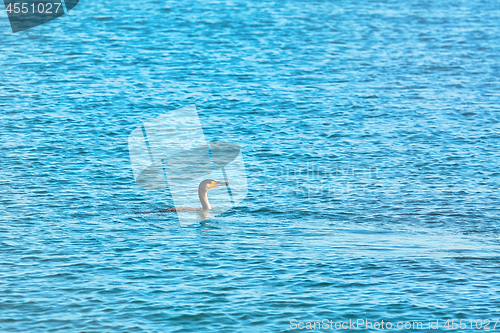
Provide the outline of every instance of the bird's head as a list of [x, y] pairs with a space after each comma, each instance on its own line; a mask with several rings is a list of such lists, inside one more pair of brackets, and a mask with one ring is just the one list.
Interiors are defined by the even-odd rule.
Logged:
[[199, 188], [205, 191], [207, 191], [210, 189], [214, 188], [215, 187], [228, 186], [230, 185], [226, 182], [219, 182], [214, 180], [208, 179], [203, 181], [202, 181], [199, 186]]

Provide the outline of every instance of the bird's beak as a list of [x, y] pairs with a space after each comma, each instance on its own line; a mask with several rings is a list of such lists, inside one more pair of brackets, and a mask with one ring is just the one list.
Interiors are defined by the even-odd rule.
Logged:
[[224, 186], [228, 186], [230, 185], [226, 182], [216, 182], [214, 183], [210, 185], [209, 184], [209, 188], [219, 187]]

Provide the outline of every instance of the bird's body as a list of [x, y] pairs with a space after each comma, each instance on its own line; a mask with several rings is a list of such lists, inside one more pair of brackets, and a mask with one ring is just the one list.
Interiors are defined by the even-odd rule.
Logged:
[[170, 208], [163, 210], [159, 211], [160, 213], [177, 212], [196, 212], [203, 211], [203, 209], [202, 208], [184, 207], [172, 207], [174, 208]]
[[229, 186], [229, 184], [225, 182], [219, 182], [209, 179], [203, 181], [199, 184], [198, 191], [199, 198], [202, 208], [186, 207], [174, 207], [159, 211], [146, 212], [141, 214], [154, 213], [166, 213], [175, 212], [179, 213], [184, 212], [207, 212], [212, 208], [208, 200], [208, 190], [214, 188], [214, 187]]

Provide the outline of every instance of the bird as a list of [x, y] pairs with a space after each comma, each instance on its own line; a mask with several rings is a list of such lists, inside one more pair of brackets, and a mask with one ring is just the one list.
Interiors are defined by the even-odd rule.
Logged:
[[184, 212], [206, 212], [212, 209], [212, 208], [208, 200], [208, 190], [216, 187], [229, 186], [228, 182], [221, 182], [210, 179], [206, 179], [201, 182], [198, 187], [198, 194], [199, 198], [202, 208], [186, 207], [175, 207], [166, 209], [159, 211], [146, 212], [142, 214], [153, 213], [158, 213], [179, 212], [177, 213]]

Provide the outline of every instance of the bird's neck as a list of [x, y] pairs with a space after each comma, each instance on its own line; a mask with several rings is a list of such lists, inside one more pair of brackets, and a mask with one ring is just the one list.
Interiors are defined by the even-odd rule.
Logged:
[[199, 198], [202, 206], [204, 210], [210, 210], [211, 208], [211, 206], [208, 200], [208, 199], [207, 195], [208, 191], [204, 191], [200, 189], [199, 190]]

